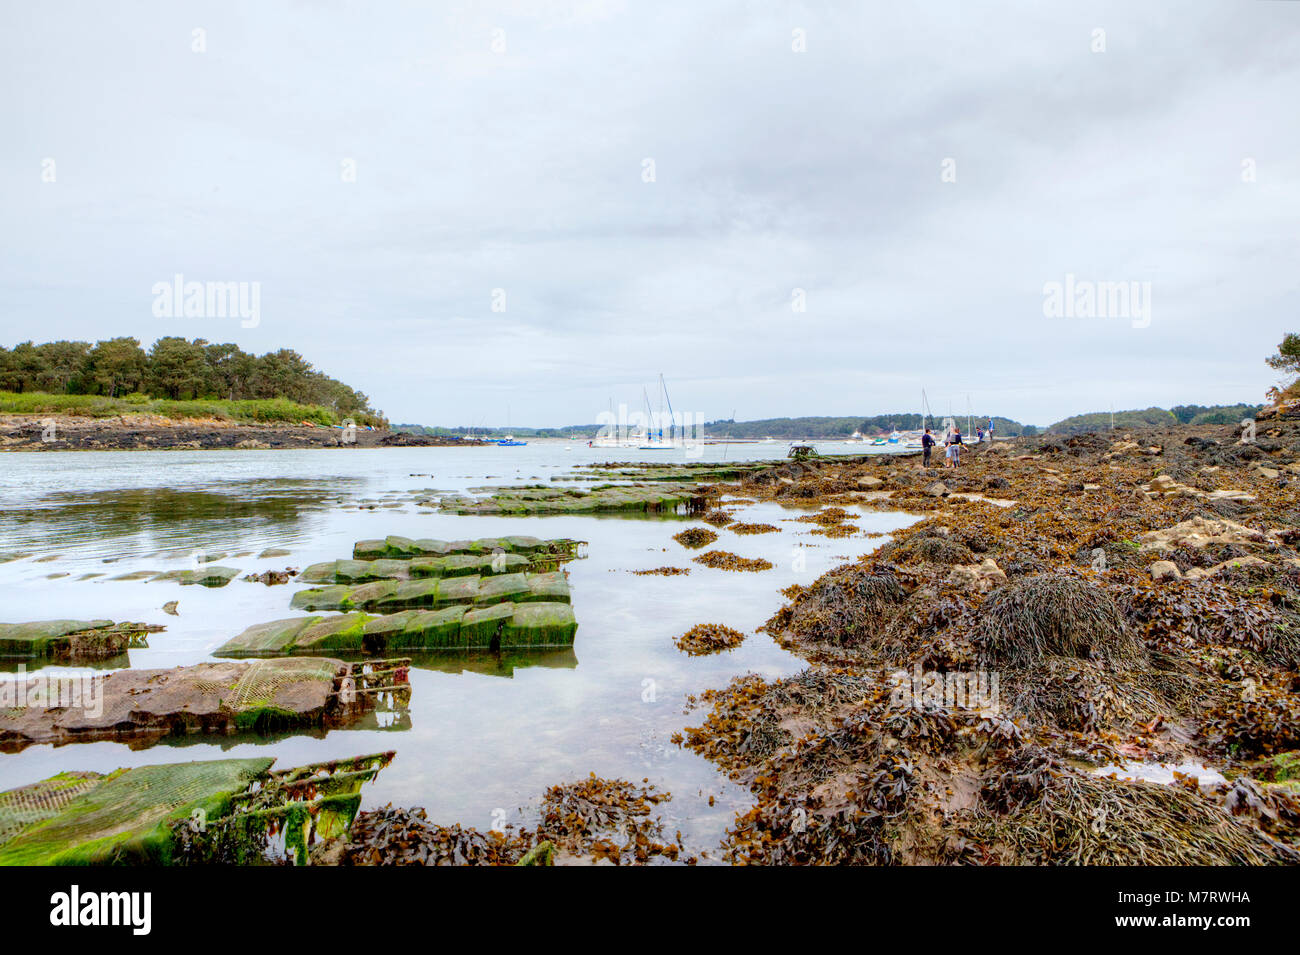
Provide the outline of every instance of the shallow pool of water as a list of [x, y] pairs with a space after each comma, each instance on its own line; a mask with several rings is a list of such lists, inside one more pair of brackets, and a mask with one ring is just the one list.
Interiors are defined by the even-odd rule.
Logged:
[[[502, 820], [527, 823], [546, 786], [592, 774], [653, 782], [674, 795], [662, 812], [669, 834], [679, 828], [690, 850], [711, 849], [749, 797], [707, 762], [670, 742], [672, 734], [698, 720], [684, 714], [685, 698], [750, 671], [774, 678], [799, 671], [803, 663], [754, 630], [784, 603], [779, 591], [872, 550], [888, 538], [826, 539], [794, 519], [802, 512], [768, 504], [744, 505], [739, 520], [777, 524], [779, 533], [740, 536], [722, 529], [713, 547], [773, 562], [770, 572], [740, 573], [703, 568], [671, 537], [691, 521], [583, 516], [508, 518], [446, 515], [415, 503], [429, 493], [494, 484], [550, 480], [582, 463], [607, 461], [614, 452], [561, 442], [534, 442], [518, 448], [0, 454], [0, 554], [22, 555], [0, 564], [0, 621], [62, 618], [106, 618], [162, 624], [168, 629], [129, 654], [131, 667], [166, 667], [207, 661], [216, 646], [253, 623], [295, 616], [288, 606], [296, 585], [270, 587], [237, 579], [221, 589], [108, 579], [135, 571], [185, 569], [196, 551], [249, 574], [350, 556], [353, 541], [392, 534], [449, 539], [521, 534], [588, 540], [587, 558], [566, 564], [579, 627], [573, 651], [421, 660], [413, 671], [410, 714], [392, 726], [374, 716], [356, 728], [270, 739], [197, 737], [138, 750], [113, 742], [34, 747], [0, 757], [0, 788], [8, 789], [69, 769], [108, 770], [122, 766], [269, 753], [283, 766], [386, 749], [398, 752], [393, 764], [364, 790], [366, 805], [424, 806], [431, 820], [485, 829]], [[750, 634], [738, 650], [693, 658], [676, 650], [674, 639], [697, 623], [720, 622]], [[854, 520], [866, 533], [895, 531], [916, 519], [902, 514], [866, 512]], [[705, 460], [771, 457], [771, 445], [706, 448]], [[689, 576], [638, 576], [629, 572], [663, 566], [689, 567]], [[643, 453], [644, 460], [685, 459], [680, 451]], [[264, 548], [288, 549], [287, 557], [258, 558]], [[178, 600], [178, 617], [161, 609]]]

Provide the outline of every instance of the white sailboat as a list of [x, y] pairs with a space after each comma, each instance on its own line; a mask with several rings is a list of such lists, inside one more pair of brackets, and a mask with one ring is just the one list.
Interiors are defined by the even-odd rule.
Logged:
[[[679, 445], [673, 441], [671, 402], [667, 395], [666, 383], [661, 372], [659, 377], [661, 388], [660, 394], [659, 427], [653, 434], [648, 424], [644, 442], [638, 445], [638, 450], [671, 450]], [[664, 439], [662, 423], [664, 419], [663, 413], [665, 399], [668, 403], [669, 415], [669, 432], [667, 440]], [[643, 389], [643, 393], [647, 407], [647, 418], [648, 422], [654, 419], [649, 413], [649, 400]]]

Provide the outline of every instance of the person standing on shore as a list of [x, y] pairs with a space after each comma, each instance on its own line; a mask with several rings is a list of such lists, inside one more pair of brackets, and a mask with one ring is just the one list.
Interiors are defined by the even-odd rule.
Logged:
[[921, 441], [923, 452], [923, 467], [929, 469], [932, 449], [936, 442], [929, 428], [925, 428]]
[[945, 439], [946, 449], [946, 460], [945, 467], [954, 468], [959, 467], [959, 457], [961, 441], [961, 436], [959, 431], [954, 425], [949, 431]]

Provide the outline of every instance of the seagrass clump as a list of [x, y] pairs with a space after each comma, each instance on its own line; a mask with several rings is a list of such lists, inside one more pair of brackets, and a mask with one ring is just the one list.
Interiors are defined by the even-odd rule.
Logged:
[[1020, 579], [996, 590], [984, 601], [973, 637], [987, 665], [1030, 666], [1047, 657], [1071, 657], [1105, 663], [1115, 667], [1144, 666], [1147, 654], [1143, 644], [1127, 625], [1115, 601], [1105, 590], [1068, 576], [1040, 575]]
[[1006, 772], [987, 781], [975, 816], [978, 821], [964, 832], [971, 841], [1007, 854], [1013, 864], [1088, 865], [1251, 865], [1292, 863], [1300, 860], [1294, 849], [1270, 838], [1227, 811], [1215, 798], [1193, 786], [1128, 781], [1070, 770], [1031, 746], [1006, 765]]
[[797, 635], [840, 646], [860, 646], [884, 630], [887, 623], [906, 599], [906, 593], [896, 577], [889, 573], [875, 573], [858, 565], [846, 565], [822, 578], [796, 602], [789, 620], [789, 629]]

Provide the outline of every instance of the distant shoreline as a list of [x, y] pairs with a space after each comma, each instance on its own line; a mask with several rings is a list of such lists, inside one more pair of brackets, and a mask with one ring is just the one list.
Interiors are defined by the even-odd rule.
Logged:
[[0, 452], [163, 450], [259, 450], [323, 448], [439, 447], [480, 446], [485, 443], [476, 439], [443, 438], [376, 429], [355, 428], [355, 441], [345, 441], [345, 433], [340, 427], [244, 423], [212, 419], [173, 420], [146, 415], [129, 415], [107, 418], [60, 415], [0, 415]]

